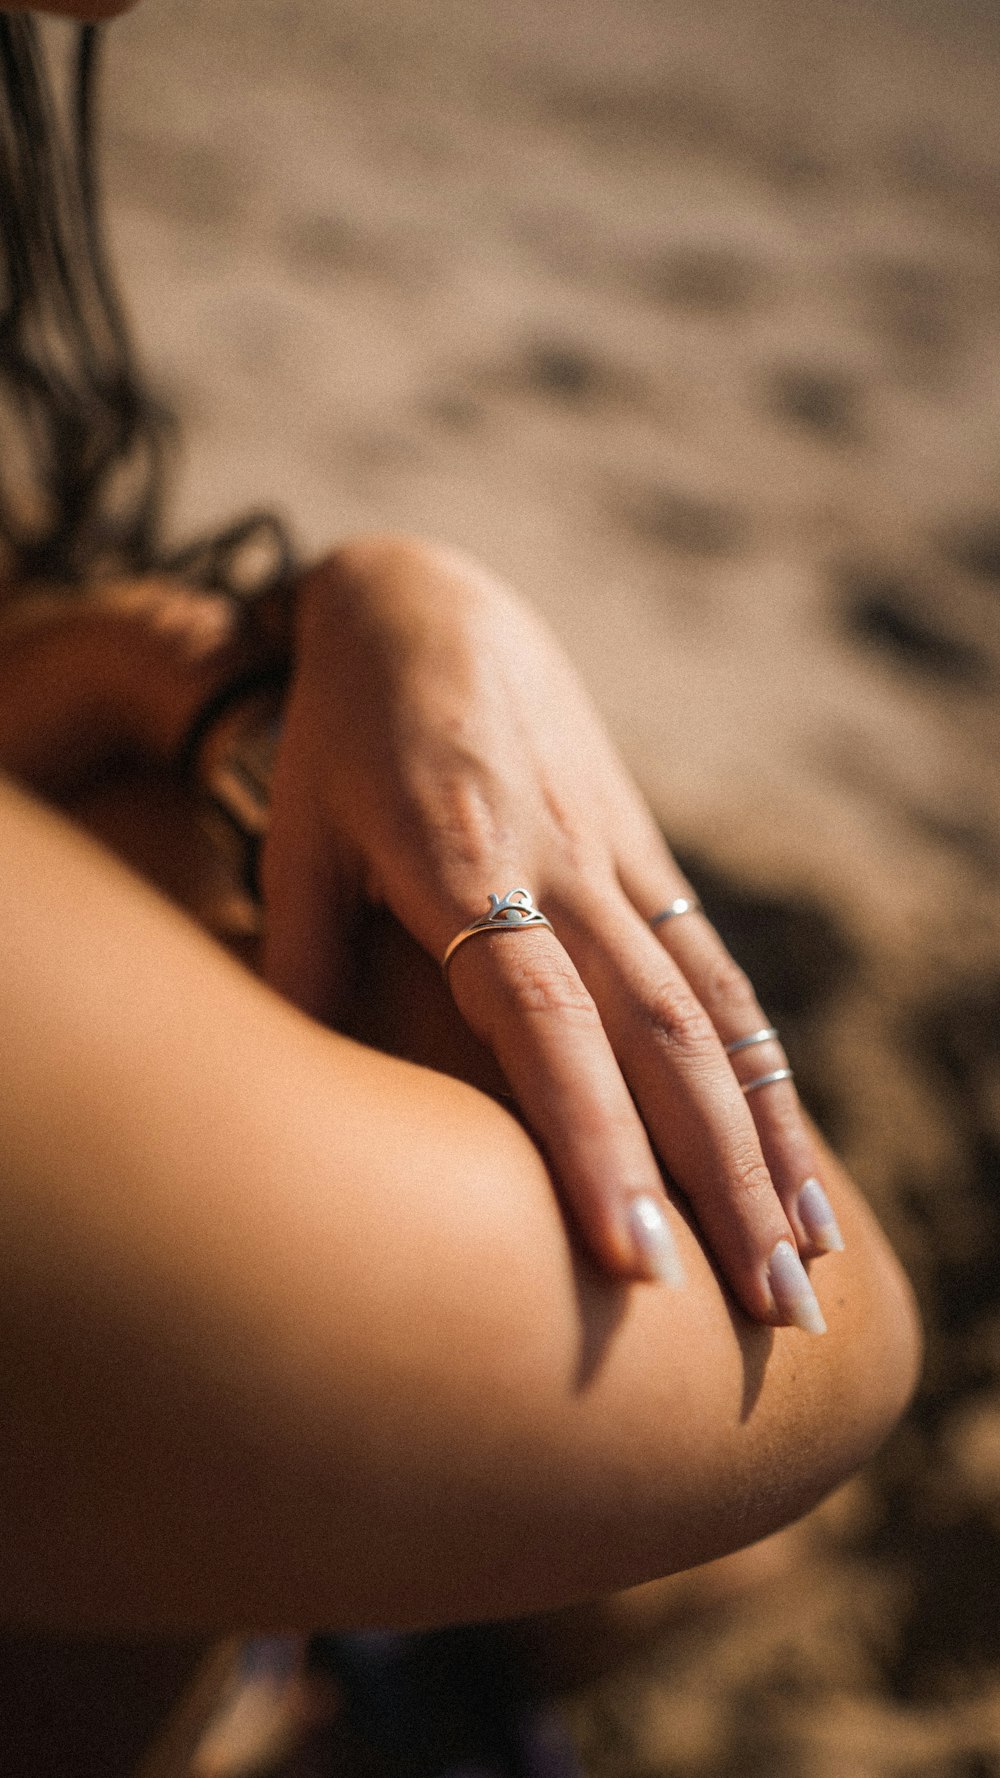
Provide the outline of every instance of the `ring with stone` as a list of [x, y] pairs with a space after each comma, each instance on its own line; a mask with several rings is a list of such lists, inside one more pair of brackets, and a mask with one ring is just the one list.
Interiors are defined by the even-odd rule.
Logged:
[[665, 908], [651, 918], [649, 923], [653, 929], [666, 922], [687, 913], [701, 911], [701, 903], [694, 897], [677, 897]]
[[516, 887], [502, 897], [490, 892], [488, 912], [459, 931], [451, 940], [442, 959], [442, 968], [446, 973], [450, 961], [457, 948], [467, 940], [482, 933], [505, 933], [520, 932], [530, 928], [544, 927], [554, 931], [548, 918], [534, 903], [530, 891], [523, 887]]

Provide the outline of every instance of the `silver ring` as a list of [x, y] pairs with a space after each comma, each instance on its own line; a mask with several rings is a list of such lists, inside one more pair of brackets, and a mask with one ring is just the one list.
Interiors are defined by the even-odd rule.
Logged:
[[521, 886], [511, 890], [502, 898], [492, 893], [489, 894], [489, 911], [457, 933], [449, 944], [443, 957], [441, 967], [445, 971], [454, 952], [465, 940], [483, 932], [517, 932], [532, 927], [546, 927], [553, 930], [550, 920], [535, 905], [529, 891]]
[[793, 1072], [790, 1068], [784, 1067], [759, 1076], [742, 1086], [743, 1094], [747, 1095], [770, 1084], [785, 1080], [793, 1079]]
[[650, 919], [649, 923], [654, 929], [661, 924], [681, 915], [691, 912], [701, 911], [701, 903], [695, 898], [677, 897], [666, 908]]
[[775, 1027], [765, 1027], [725, 1045], [725, 1054], [731, 1055], [773, 1039], [777, 1039], [779, 1034]]

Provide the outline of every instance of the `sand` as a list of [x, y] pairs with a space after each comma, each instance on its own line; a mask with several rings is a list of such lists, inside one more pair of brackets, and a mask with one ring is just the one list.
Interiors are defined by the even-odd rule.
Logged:
[[882, 1456], [820, 1516], [810, 1571], [720, 1627], [691, 1625], [562, 1707], [591, 1778], [983, 1778], [1000, 1772], [1000, 837], [997, 688], [1000, 671], [1000, 141], [996, 125], [1000, 16], [990, 4], [652, 0], [338, 0], [338, 4], [151, 0], [110, 32], [105, 108], [112, 232], [147, 362], [184, 420], [187, 449], [175, 510], [179, 535], [263, 502], [280, 506], [307, 552], [359, 528], [406, 528], [466, 545], [533, 596], [574, 655], [674, 844], [784, 1032], [805, 1096], [877, 1206], [915, 1280], [929, 1329], [928, 1376], [918, 1408]]

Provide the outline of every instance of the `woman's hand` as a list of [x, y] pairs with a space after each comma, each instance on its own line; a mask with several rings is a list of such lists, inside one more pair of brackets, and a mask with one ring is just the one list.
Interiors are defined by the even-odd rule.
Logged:
[[406, 540], [376, 538], [348, 545], [310, 574], [301, 591], [297, 668], [276, 768], [272, 820], [262, 871], [268, 911], [267, 977], [317, 1018], [333, 1017], [342, 987], [350, 911], [363, 898], [382, 902], [437, 960], [460, 930], [487, 912], [488, 896], [526, 886], [554, 928], [473, 937], [459, 947], [449, 965], [449, 983], [461, 1014], [495, 1055], [593, 1253], [615, 1275], [682, 1281], [662, 1205], [662, 1169], [684, 1191], [730, 1287], [753, 1318], [823, 1331], [822, 1317], [800, 1260], [841, 1245], [793, 1086], [786, 1078], [744, 1094], [744, 1086], [787, 1065], [775, 1038], [728, 1052], [726, 1047], [769, 1026], [750, 985], [700, 911], [650, 923], [678, 897], [694, 898], [564, 655], [533, 612], [465, 557]]

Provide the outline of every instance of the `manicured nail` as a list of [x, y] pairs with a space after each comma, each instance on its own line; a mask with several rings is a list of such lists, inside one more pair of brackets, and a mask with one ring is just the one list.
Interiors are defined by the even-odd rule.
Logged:
[[684, 1282], [684, 1274], [679, 1255], [664, 1209], [653, 1196], [644, 1195], [633, 1199], [629, 1206], [627, 1220], [633, 1243], [649, 1278], [663, 1282], [674, 1288], [680, 1288]]
[[824, 1253], [844, 1251], [845, 1244], [830, 1202], [819, 1181], [812, 1177], [805, 1181], [800, 1191], [797, 1203], [799, 1217], [810, 1241]]
[[768, 1279], [778, 1312], [787, 1323], [812, 1334], [823, 1334], [828, 1330], [819, 1304], [806, 1272], [791, 1242], [783, 1239], [775, 1248], [771, 1256], [768, 1269]]

